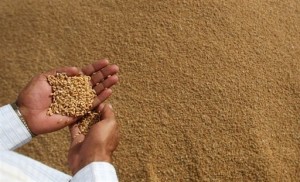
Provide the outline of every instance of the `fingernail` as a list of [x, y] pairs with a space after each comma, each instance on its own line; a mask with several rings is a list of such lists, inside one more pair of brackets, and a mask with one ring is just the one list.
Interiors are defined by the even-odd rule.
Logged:
[[113, 109], [111, 104], [108, 104], [109, 108], [112, 109]]

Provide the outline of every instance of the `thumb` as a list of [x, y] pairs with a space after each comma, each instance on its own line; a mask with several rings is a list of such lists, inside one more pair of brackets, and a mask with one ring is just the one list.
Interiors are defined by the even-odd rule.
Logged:
[[77, 123], [75, 123], [70, 125], [69, 124], [69, 129], [71, 137], [71, 147], [70, 145], [71, 149], [73, 147], [84, 140], [85, 136], [86, 135], [81, 134]]
[[80, 133], [78, 126], [78, 123], [74, 123], [70, 125], [69, 124], [69, 129], [72, 140], [75, 136], [76, 138], [76, 134], [77, 136], [79, 132]]
[[66, 73], [68, 77], [69, 76], [75, 76], [80, 74], [81, 73], [80, 69], [79, 69], [76, 67], [64, 67], [56, 69], [50, 71], [45, 74], [50, 75], [55, 75], [57, 73]]
[[113, 111], [112, 106], [111, 104], [105, 104], [101, 112], [101, 120], [108, 120], [115, 119], [115, 115]]
[[64, 68], [60, 68], [56, 69], [56, 73], [65, 73], [69, 76], [75, 76], [79, 74], [80, 72], [80, 70], [76, 67], [62, 67]]

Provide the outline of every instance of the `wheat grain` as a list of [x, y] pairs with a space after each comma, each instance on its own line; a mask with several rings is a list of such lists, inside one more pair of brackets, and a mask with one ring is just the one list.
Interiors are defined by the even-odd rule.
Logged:
[[47, 113], [48, 115], [59, 114], [67, 116], [76, 117], [85, 115], [91, 108], [94, 99], [96, 95], [90, 84], [91, 76], [81, 75], [69, 77], [64, 73], [58, 73], [55, 75], [48, 75], [47, 79], [52, 88], [52, 92], [50, 95], [52, 98], [52, 102], [49, 108]]
[[80, 133], [86, 135], [90, 129], [92, 125], [100, 121], [100, 114], [94, 111], [90, 111], [79, 120], [79, 124], [78, 126]]

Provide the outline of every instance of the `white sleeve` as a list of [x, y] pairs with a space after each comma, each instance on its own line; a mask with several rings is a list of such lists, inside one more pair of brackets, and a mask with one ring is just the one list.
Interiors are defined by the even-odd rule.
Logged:
[[114, 167], [110, 163], [104, 162], [92, 162], [83, 168], [75, 174], [71, 181], [74, 182], [80, 182], [84, 181], [93, 182], [103, 182], [101, 181], [110, 182], [118, 182], [118, 180], [116, 172]]
[[42, 163], [25, 156], [17, 153], [13, 151], [0, 151], [0, 181], [17, 182], [70, 182], [71, 176], [43, 164]]
[[18, 116], [15, 112], [11, 105], [6, 105], [0, 108], [0, 151], [3, 150], [13, 150], [29, 142], [32, 138], [30, 134]]

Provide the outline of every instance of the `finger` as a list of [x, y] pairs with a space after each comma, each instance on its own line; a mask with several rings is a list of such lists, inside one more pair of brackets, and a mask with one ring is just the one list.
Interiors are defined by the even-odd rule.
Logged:
[[111, 96], [112, 92], [112, 90], [108, 88], [108, 89], [103, 90], [98, 96], [97, 94], [97, 96], [94, 100], [92, 106], [92, 108], [94, 108], [105, 101], [107, 99]]
[[80, 143], [84, 140], [85, 136], [84, 135], [80, 133], [80, 131], [78, 127], [78, 123], [75, 123], [71, 125], [70, 124], [69, 128], [71, 136], [71, 147], [75, 146], [76, 144]]
[[45, 123], [47, 123], [45, 130], [47, 130], [47, 128], [51, 129], [56, 131], [57, 130], [61, 129], [75, 122], [78, 118], [74, 117], [63, 116], [58, 114], [54, 114], [50, 116], [47, 115], [46, 120], [45, 118]]
[[105, 67], [109, 64], [109, 61], [106, 59], [102, 59], [104, 60], [100, 60], [88, 65], [82, 69], [82, 71], [84, 74], [89, 76]]
[[116, 74], [119, 70], [119, 67], [116, 65], [109, 65], [105, 67], [91, 76], [91, 81], [93, 86], [94, 86], [98, 83], [102, 81], [104, 79], [111, 75], [112, 75]]
[[56, 70], [56, 73], [66, 73], [68, 77], [69, 76], [75, 76], [79, 74], [80, 73], [80, 69], [79, 69], [76, 67], [62, 67], [64, 68], [60, 68]]
[[96, 112], [97, 110], [100, 114], [104, 108], [105, 104], [103, 103], [102, 103], [97, 107]]
[[80, 69], [79, 69], [76, 67], [63, 67], [61, 68], [55, 69], [45, 73], [43, 74], [48, 75], [55, 75], [57, 73], [66, 73], [68, 77], [69, 76], [75, 76], [80, 74]]
[[97, 95], [101, 93], [104, 89], [112, 87], [114, 85], [118, 82], [118, 76], [116, 75], [114, 75], [106, 79], [101, 83], [96, 85], [93, 89], [95, 90]]
[[101, 119], [104, 120], [115, 120], [115, 115], [113, 111], [112, 106], [111, 104], [106, 104], [103, 109], [102, 112]]
[[102, 110], [101, 111], [101, 115], [100, 122], [95, 123], [91, 128], [89, 132], [90, 133], [95, 133], [92, 131], [97, 130], [99, 134], [99, 131], [105, 132], [103, 133], [107, 132], [109, 133], [113, 131], [116, 135], [118, 131], [118, 125], [115, 119], [115, 115], [112, 108], [111, 104], [103, 104], [104, 106], [102, 109], [98, 107], [98, 111]]
[[69, 130], [71, 135], [72, 141], [74, 137], [75, 138], [80, 132], [79, 128], [78, 127], [78, 123], [74, 123], [70, 125], [69, 126]]
[[83, 142], [85, 138], [85, 135], [80, 133], [73, 138], [72, 139], [71, 144], [71, 148], [77, 145], [78, 144]]
[[112, 108], [111, 104], [105, 104], [102, 110], [100, 118], [101, 121], [93, 125], [90, 130], [89, 133], [93, 133], [92, 135], [96, 133], [100, 133], [104, 135], [105, 137], [105, 134], [108, 134], [114, 137], [109, 139], [112, 140], [117, 140], [118, 134], [118, 125], [115, 119], [115, 115], [112, 109]]

